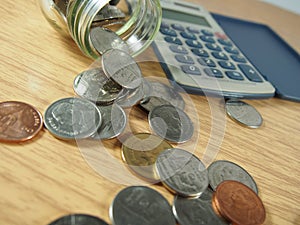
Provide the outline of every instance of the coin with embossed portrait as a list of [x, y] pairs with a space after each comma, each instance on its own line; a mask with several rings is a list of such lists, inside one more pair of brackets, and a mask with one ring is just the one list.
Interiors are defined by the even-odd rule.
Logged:
[[[101, 27], [96, 27], [91, 29], [90, 35], [90, 39], [94, 47], [100, 54], [104, 54], [104, 52], [109, 50], [112, 49], [119, 49], [124, 51], [128, 53], [129, 49], [126, 43], [114, 32], [108, 29]], [[100, 18], [96, 16], [96, 18], [100, 19]]]
[[50, 225], [108, 225], [106, 222], [99, 218], [91, 215], [83, 214], [69, 214], [71, 215], [66, 215], [57, 219], [49, 224]]
[[151, 88], [151, 90], [148, 95], [144, 97], [144, 99], [140, 104], [141, 107], [147, 111], [150, 111], [157, 106], [164, 105], [171, 105], [176, 107], [182, 110], [185, 108], [185, 102], [183, 98], [175, 88], [160, 82], [156, 81], [149, 81], [149, 84]]
[[197, 225], [201, 224], [212, 225], [228, 225], [229, 223], [217, 216], [213, 209], [212, 204], [212, 192], [210, 189], [206, 189], [200, 197], [194, 198], [190, 198], [182, 197], [177, 195], [175, 196], [172, 209], [177, 221], [181, 225]]
[[152, 110], [150, 112], [148, 116], [148, 121], [152, 130], [158, 135], [163, 138], [169, 141], [177, 143], [182, 143], [187, 141], [193, 136], [194, 128], [192, 121], [186, 113], [180, 109], [175, 107], [171, 105], [162, 105], [156, 107]]
[[142, 79], [142, 74], [139, 66], [136, 62], [132, 57], [132, 56], [125, 52], [121, 50], [115, 49], [111, 49], [107, 51], [102, 55], [102, 63], [103, 69], [106, 75], [120, 85], [125, 88], [130, 89], [135, 89], [141, 85]]
[[113, 105], [103, 106], [97, 106], [101, 113], [102, 122], [100, 127], [99, 128], [96, 133], [94, 133], [91, 137], [94, 139], [102, 139], [100, 140], [107, 139], [111, 139], [116, 137], [121, 134], [124, 130], [126, 126], [127, 119], [126, 115], [124, 111], [120, 106], [116, 104], [111, 104]]
[[157, 173], [160, 179], [164, 186], [172, 192], [185, 197], [195, 197], [199, 196], [207, 189], [208, 185], [208, 177], [206, 168], [202, 161], [193, 154], [183, 149], [174, 148], [163, 151], [158, 157], [155, 164]]
[[161, 152], [172, 147], [173, 146], [166, 141], [155, 135], [147, 133], [139, 133], [130, 136], [123, 142], [122, 149], [122, 157], [124, 161], [128, 166], [132, 170], [139, 175], [148, 180], [153, 181], [158, 181], [159, 179], [155, 171], [155, 163], [158, 156]]
[[263, 122], [263, 119], [260, 113], [251, 105], [247, 103], [240, 100], [237, 100], [233, 99], [231, 100], [227, 100], [225, 106], [227, 114], [232, 120], [246, 127], [253, 128], [257, 128], [261, 126]]
[[250, 188], [256, 193], [258, 193], [258, 189], [255, 181], [249, 173], [243, 168], [235, 163], [225, 160], [217, 160], [210, 164], [207, 169], [208, 169], [208, 173], [209, 183], [212, 189], [215, 190], [220, 183], [226, 180], [235, 180], [240, 182], [246, 185]]
[[49, 106], [45, 112], [44, 117], [44, 121], [45, 125], [49, 132], [58, 138], [65, 139], [79, 139], [86, 138], [90, 136], [96, 132], [100, 126], [102, 121], [100, 112], [96, 105], [89, 101], [84, 99], [71, 97], [69, 98], [64, 98], [54, 102]]
[[175, 219], [172, 213], [171, 207], [168, 202], [160, 193], [155, 190], [148, 187], [142, 186], [131, 186], [122, 190], [117, 194], [112, 203], [110, 207], [109, 214], [113, 225], [122, 225], [126, 224], [135, 225], [175, 225], [176, 223]]
[[5, 142], [20, 142], [25, 141], [31, 139], [38, 134], [41, 129], [43, 125], [43, 121], [42, 117], [40, 113], [36, 108], [29, 104], [23, 102], [15, 101], [0, 102], [0, 141]]
[[116, 83], [109, 79], [108, 79], [101, 68], [94, 68], [82, 72], [75, 77], [73, 84], [73, 88], [75, 92], [78, 96], [89, 100], [98, 104], [105, 105], [110, 104], [118, 97], [119, 93], [122, 89], [122, 87]]

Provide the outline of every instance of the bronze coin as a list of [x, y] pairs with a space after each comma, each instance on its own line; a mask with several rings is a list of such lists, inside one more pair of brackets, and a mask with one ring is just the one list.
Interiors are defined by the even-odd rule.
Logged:
[[131, 169], [136, 173], [146, 179], [150, 181], [158, 181], [159, 178], [155, 171], [155, 163], [158, 156], [164, 150], [172, 148], [172, 145], [166, 141], [155, 135], [147, 133], [140, 133], [132, 135], [126, 139], [122, 146], [122, 158], [129, 167]]
[[42, 119], [41, 113], [36, 109], [32, 106], [28, 104], [23, 102], [13, 101], [9, 101], [5, 102], [0, 102], [0, 141], [5, 142], [20, 142], [28, 140], [36, 136], [41, 129], [43, 124]]
[[264, 222], [266, 215], [265, 209], [263, 204], [261, 200], [257, 194], [251, 189], [245, 185], [237, 181], [228, 180], [221, 183], [217, 186], [216, 190], [213, 195], [213, 199], [212, 201], [213, 207], [216, 213], [233, 224], [234, 225], [260, 225]]

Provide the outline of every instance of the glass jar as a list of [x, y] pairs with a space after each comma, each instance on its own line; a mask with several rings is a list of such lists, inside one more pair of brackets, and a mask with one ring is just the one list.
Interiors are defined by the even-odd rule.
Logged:
[[[64, 36], [71, 36], [83, 53], [87, 56], [93, 58], [99, 57], [99, 55], [92, 45], [90, 38], [90, 31], [93, 26], [102, 26], [111, 29], [123, 39], [128, 45], [131, 55], [135, 56], [142, 52], [146, 48], [147, 48], [154, 38], [160, 26], [162, 14], [159, 0], [88, 0], [39, 0], [40, 5], [43, 13], [46, 18], [51, 25]], [[111, 12], [115, 12], [117, 13], [110, 18], [108, 18]], [[100, 18], [97, 22], [97, 17]]]

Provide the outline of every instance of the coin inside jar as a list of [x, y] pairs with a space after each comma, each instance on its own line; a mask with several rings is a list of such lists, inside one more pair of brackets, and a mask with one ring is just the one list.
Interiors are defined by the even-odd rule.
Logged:
[[212, 201], [213, 207], [216, 213], [235, 225], [261, 225], [265, 220], [266, 214], [264, 206], [261, 200], [255, 192], [247, 186], [237, 181], [225, 181], [219, 184], [213, 195], [213, 199]]
[[260, 114], [254, 107], [240, 100], [232, 99], [226, 101], [225, 109], [227, 114], [233, 121], [237, 122], [242, 125], [251, 128], [257, 128], [261, 126], [263, 122], [262, 116]]
[[29, 140], [36, 136], [42, 128], [43, 124], [42, 114], [34, 107], [31, 105], [23, 102], [15, 101], [0, 102], [0, 141], [5, 142], [20, 142]]

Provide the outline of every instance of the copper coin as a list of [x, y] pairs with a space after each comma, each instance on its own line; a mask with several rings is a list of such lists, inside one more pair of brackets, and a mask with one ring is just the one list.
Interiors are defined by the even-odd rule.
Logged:
[[36, 136], [41, 129], [43, 124], [42, 119], [41, 113], [36, 109], [32, 106], [28, 104], [23, 102], [13, 101], [9, 101], [5, 102], [0, 102], [0, 141], [9, 142], [20, 142], [28, 140]]
[[215, 212], [222, 217], [230, 222], [234, 225], [260, 225], [264, 222], [266, 215], [265, 209], [263, 204], [261, 200], [257, 194], [251, 189], [247, 186], [237, 181], [228, 180], [223, 182], [219, 184], [214, 193], [212, 202]]

